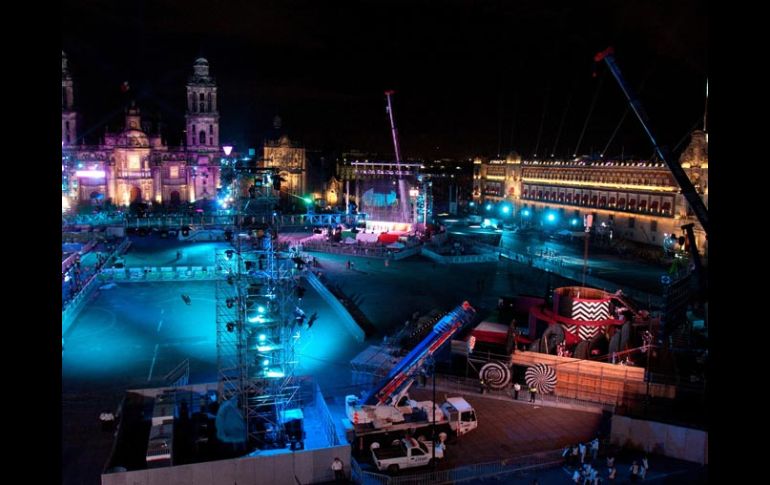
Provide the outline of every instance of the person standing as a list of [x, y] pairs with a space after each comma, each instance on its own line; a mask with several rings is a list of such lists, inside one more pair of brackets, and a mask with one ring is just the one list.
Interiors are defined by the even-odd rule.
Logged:
[[635, 460], [634, 460], [629, 470], [630, 470], [631, 474], [630, 478], [631, 482], [635, 482], [638, 481], [639, 476], [640, 472], [640, 467], [637, 461]]
[[592, 461], [595, 461], [597, 458], [599, 450], [599, 441], [598, 436], [591, 441], [591, 453]]
[[609, 467], [608, 472], [608, 481], [614, 483], [616, 478], [617, 472], [617, 470], [614, 466], [614, 465]]
[[529, 388], [530, 396], [530, 402], [534, 404], [536, 401], [536, 394], [537, 390], [534, 386]]
[[640, 476], [641, 479], [645, 479], [649, 466], [648, 462], [648, 458], [645, 454], [641, 461]]
[[521, 391], [521, 387], [519, 383], [517, 382], [516, 382], [513, 387], [514, 391], [514, 400], [518, 400], [520, 389]]
[[579, 443], [579, 446], [580, 464], [583, 465], [585, 464], [585, 458], [587, 450], [587, 446], [583, 443]]
[[335, 457], [331, 467], [334, 472], [335, 477], [335, 481], [340, 482], [344, 481], [345, 478], [343, 461], [341, 461], [339, 457]]

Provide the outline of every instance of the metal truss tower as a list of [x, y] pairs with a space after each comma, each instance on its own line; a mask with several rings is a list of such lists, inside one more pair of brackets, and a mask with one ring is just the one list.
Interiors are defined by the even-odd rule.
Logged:
[[291, 411], [299, 407], [299, 385], [294, 373], [296, 362], [295, 348], [304, 319], [304, 312], [299, 308], [294, 263], [289, 257], [280, 258], [273, 245], [276, 234], [273, 228], [267, 227], [235, 234], [232, 248], [216, 251], [216, 264], [219, 275], [216, 284], [216, 312], [219, 394], [220, 403], [235, 399], [245, 422], [244, 440], [249, 448], [264, 448], [284, 447], [291, 439], [301, 439], [285, 426], [294, 415]]

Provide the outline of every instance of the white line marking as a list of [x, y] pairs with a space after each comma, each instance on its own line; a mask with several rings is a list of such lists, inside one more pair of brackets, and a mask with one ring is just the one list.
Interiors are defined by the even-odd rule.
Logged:
[[148, 383], [151, 379], [158, 352], [159, 346], [157, 343], [155, 346], [153, 358], [149, 372], [149, 373], [147, 381]]

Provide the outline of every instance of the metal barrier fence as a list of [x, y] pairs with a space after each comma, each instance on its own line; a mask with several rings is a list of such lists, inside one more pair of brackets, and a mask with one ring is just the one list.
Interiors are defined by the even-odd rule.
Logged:
[[324, 430], [329, 446], [336, 446], [340, 445], [340, 440], [336, 430], [335, 424], [327, 405], [321, 392], [320, 387], [316, 382], [315, 385], [315, 405], [320, 411], [322, 421]]
[[[575, 269], [564, 266], [557, 257], [532, 255], [517, 252], [509, 248], [503, 248], [478, 241], [468, 237], [453, 234], [452, 238], [462, 241], [472, 246], [480, 252], [497, 255], [524, 264], [529, 264], [537, 269], [558, 274], [566, 278], [581, 282], [583, 278], [582, 268]], [[660, 306], [662, 300], [660, 295], [655, 295], [587, 274], [585, 280], [586, 284], [598, 288], [612, 290], [622, 287], [624, 293], [631, 298], [640, 302], [647, 302], [652, 306]]]
[[461, 264], [482, 263], [495, 262], [499, 259], [497, 255], [487, 254], [477, 254], [465, 255], [445, 256], [437, 253], [423, 246], [421, 253], [439, 264]]
[[338, 254], [385, 259], [388, 258], [388, 251], [392, 251], [382, 246], [365, 245], [360, 246], [355, 244], [332, 243], [324, 241], [319, 241], [310, 239], [302, 241], [302, 246], [304, 251], [313, 252], [320, 252], [334, 254]]
[[68, 329], [92, 295], [95, 289], [99, 287], [98, 273], [95, 273], [79, 292], [67, 304], [62, 311], [62, 335], [64, 335]]
[[369, 485], [434, 485], [459, 482], [543, 468], [548, 468], [562, 464], [563, 460], [561, 456], [562, 450], [554, 450], [547, 452], [539, 453], [491, 462], [476, 464], [444, 470], [440, 470], [426, 473], [404, 476], [391, 476], [362, 470], [360, 466], [355, 459], [351, 459], [352, 478], [355, 483]]
[[[591, 410], [604, 409], [602, 410], [614, 411], [615, 407], [614, 403], [603, 403], [591, 400], [573, 398], [556, 394], [542, 394], [538, 393], [536, 399], [540, 402], [572, 407], [578, 407]], [[447, 375], [437, 375], [437, 387], [450, 392], [467, 393], [478, 393], [480, 390], [480, 385], [478, 379]], [[485, 393], [489, 395], [512, 400], [510, 388], [504, 388], [499, 390], [491, 389], [485, 389]], [[520, 400], [525, 399], [525, 392], [522, 392]]]
[[99, 276], [102, 281], [117, 282], [142, 282], [171, 281], [206, 281], [218, 279], [223, 276], [217, 274], [215, 266], [195, 266], [191, 267], [183, 266], [175, 267], [141, 267], [109, 268], [103, 269]]
[[[64, 334], [83, 308], [92, 295], [94, 291], [98, 287], [101, 280], [101, 273], [99, 270], [90, 278], [74, 298], [67, 302], [62, 311], [62, 335]], [[109, 261], [112, 258], [124, 252], [131, 244], [129, 239], [125, 238], [105, 261]]]

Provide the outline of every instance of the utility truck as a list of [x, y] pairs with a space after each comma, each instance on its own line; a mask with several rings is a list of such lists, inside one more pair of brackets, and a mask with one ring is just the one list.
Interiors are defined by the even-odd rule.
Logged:
[[375, 442], [379, 446], [407, 436], [421, 438], [431, 436], [434, 423], [436, 435], [443, 432], [452, 437], [462, 436], [477, 427], [477, 417], [474, 408], [462, 397], [452, 397], [440, 404], [429, 400], [416, 401], [409, 398], [408, 391], [416, 378], [423, 370], [426, 363], [452, 336], [474, 320], [476, 311], [467, 301], [439, 320], [428, 335], [390, 371], [388, 375], [363, 398], [355, 395], [346, 396], [346, 414], [353, 427], [353, 447], [355, 451], [362, 452]]

